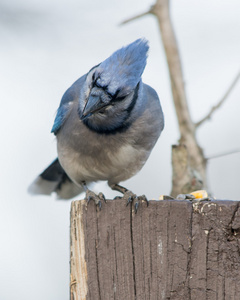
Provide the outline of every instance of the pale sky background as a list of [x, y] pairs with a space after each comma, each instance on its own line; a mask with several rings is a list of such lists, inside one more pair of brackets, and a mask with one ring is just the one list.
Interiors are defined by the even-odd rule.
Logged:
[[[141, 172], [123, 184], [138, 194], [146, 194], [149, 199], [158, 199], [160, 194], [168, 194], [171, 187], [171, 145], [177, 142], [179, 135], [173, 107], [167, 68], [157, 24], [153, 16], [148, 16], [123, 26], [118, 26], [121, 21], [146, 10], [154, 3], [150, 0], [104, 0], [100, 1], [74, 0], [29, 0], [9, 1], [0, 1], [0, 56], [1, 106], [0, 115], [1, 145], [0, 150], [1, 160], [0, 257], [0, 300], [64, 300], [69, 299], [69, 221], [70, 201], [56, 201], [54, 197], [32, 197], [27, 194], [27, 187], [33, 180], [56, 156], [56, 145], [54, 136], [50, 132], [56, 111], [63, 93], [73, 82], [92, 67], [106, 58], [114, 51], [140, 37], [148, 38], [150, 45], [148, 63], [143, 76], [143, 81], [155, 88], [159, 95], [165, 115], [166, 124], [165, 129], [150, 158]], [[172, 17], [176, 32], [182, 58], [186, 87], [190, 108], [194, 121], [201, 119], [209, 110], [221, 98], [240, 69], [240, 0], [219, 1], [215, 0], [190, 1], [179, 0], [171, 2]], [[211, 121], [204, 124], [198, 133], [198, 138], [207, 157], [240, 148], [239, 134], [240, 130], [240, 82], [232, 92], [227, 101], [213, 117]], [[240, 199], [239, 171], [240, 167], [240, 152], [231, 155], [211, 160], [208, 165], [209, 187], [214, 196], [220, 199]], [[95, 186], [94, 191], [103, 191], [108, 199], [116, 195], [103, 183]]]

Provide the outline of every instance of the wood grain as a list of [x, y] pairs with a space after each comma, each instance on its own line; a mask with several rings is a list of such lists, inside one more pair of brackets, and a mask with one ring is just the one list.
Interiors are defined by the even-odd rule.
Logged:
[[71, 217], [71, 282], [70, 286], [71, 300], [89, 299], [94, 300], [106, 300], [110, 299], [123, 300], [127, 299], [162, 300], [167, 299], [190, 300], [216, 299], [235, 300], [240, 299], [240, 250], [240, 210], [238, 201], [219, 201], [196, 203], [185, 201], [170, 200], [162, 201], [151, 201], [148, 208], [145, 203], [140, 203], [139, 211], [135, 214], [131, 205], [127, 207], [123, 200], [107, 200], [100, 212], [96, 210], [95, 204], [90, 202], [87, 207], [85, 200], [72, 202]]

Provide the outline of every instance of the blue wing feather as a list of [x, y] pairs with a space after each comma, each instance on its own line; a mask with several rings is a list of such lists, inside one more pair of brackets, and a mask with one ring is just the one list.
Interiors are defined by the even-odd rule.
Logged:
[[60, 105], [58, 109], [51, 132], [55, 134], [56, 135], [60, 129], [64, 122], [68, 114], [70, 107], [70, 101], [71, 103], [74, 99], [74, 93], [72, 93], [72, 87], [70, 87], [64, 94], [61, 100]]
[[65, 120], [67, 115], [68, 115], [68, 110], [69, 112], [70, 106], [68, 102], [67, 104], [63, 105], [61, 105], [58, 109], [54, 122], [53, 126], [51, 130], [51, 132], [55, 134], [56, 135], [60, 129], [63, 124]]
[[63, 124], [66, 119], [71, 108], [71, 107], [70, 103], [78, 99], [80, 91], [81, 88], [86, 78], [86, 75], [84, 75], [75, 82], [64, 94], [61, 100], [60, 105], [58, 109], [51, 132], [55, 134], [56, 135], [61, 128]]

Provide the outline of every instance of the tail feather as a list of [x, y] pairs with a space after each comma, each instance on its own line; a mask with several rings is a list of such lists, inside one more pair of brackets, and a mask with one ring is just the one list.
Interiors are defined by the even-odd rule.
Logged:
[[29, 186], [28, 191], [30, 194], [39, 195], [39, 194], [44, 195], [51, 195], [54, 191], [57, 195], [58, 199], [70, 199], [74, 197], [83, 192], [83, 188], [75, 184], [68, 176], [60, 164], [58, 158], [57, 158], [35, 179], [33, 183]]

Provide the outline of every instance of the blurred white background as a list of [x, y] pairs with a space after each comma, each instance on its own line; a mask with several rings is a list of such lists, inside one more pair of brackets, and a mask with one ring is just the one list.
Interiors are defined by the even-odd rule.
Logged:
[[[123, 185], [139, 194], [146, 194], [149, 199], [158, 199], [160, 194], [169, 194], [171, 186], [171, 145], [177, 142], [179, 135], [173, 107], [166, 63], [156, 20], [150, 15], [123, 26], [119, 26], [120, 21], [145, 11], [153, 4], [153, 0], [122, 0], [82, 1], [70, 0], [17, 0], [0, 0], [0, 35], [1, 41], [0, 52], [1, 108], [0, 112], [1, 158], [1, 175], [0, 240], [0, 300], [24, 299], [45, 300], [65, 300], [69, 298], [69, 221], [70, 201], [58, 201], [53, 197], [32, 197], [27, 194], [27, 187], [33, 180], [56, 156], [56, 147], [55, 138], [50, 132], [58, 105], [64, 91], [77, 79], [92, 67], [106, 58], [114, 51], [140, 37], [146, 37], [150, 43], [148, 63], [142, 79], [157, 90], [164, 110], [166, 123], [165, 129], [149, 160], [141, 172]], [[194, 1], [180, 0], [171, 2], [171, 10], [181, 54], [189, 103], [194, 122], [200, 120], [223, 95], [240, 69], [240, 2], [236, 0], [223, 1], [211, 0]], [[198, 137], [207, 157], [240, 148], [240, 83], [238, 83], [226, 102], [214, 115], [211, 121], [205, 123], [198, 133]], [[240, 152], [227, 156], [210, 160], [208, 165], [209, 187], [214, 196], [220, 199], [240, 199], [239, 171], [240, 167]], [[108, 199], [115, 195], [104, 182], [95, 185], [95, 191], [103, 191]]]

